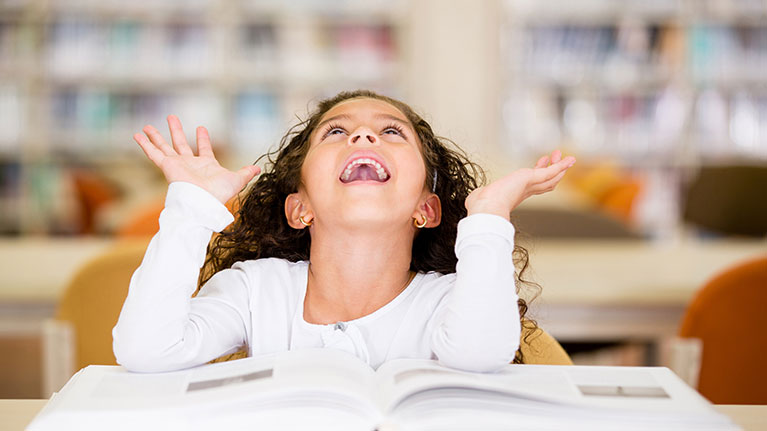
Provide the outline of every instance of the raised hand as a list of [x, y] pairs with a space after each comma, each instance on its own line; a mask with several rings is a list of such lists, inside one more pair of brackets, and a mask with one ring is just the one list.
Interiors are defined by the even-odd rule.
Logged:
[[534, 168], [527, 168], [518, 170], [488, 185], [476, 189], [470, 193], [465, 202], [466, 207], [469, 215], [476, 213], [486, 213], [495, 214], [508, 219], [512, 211], [525, 199], [531, 196], [548, 192], [554, 189], [566, 172], [575, 162], [575, 158], [570, 156], [563, 159], [560, 150], [555, 150], [550, 156], [544, 156], [539, 159]]
[[143, 131], [147, 136], [137, 132], [133, 137], [150, 160], [161, 169], [168, 182], [180, 181], [192, 183], [206, 190], [223, 203], [227, 202], [246, 186], [250, 180], [260, 172], [260, 168], [252, 165], [246, 166], [235, 172], [229, 170], [221, 166], [214, 156], [208, 132], [203, 126], [196, 129], [198, 153], [197, 157], [187, 143], [180, 121], [176, 116], [171, 115], [167, 118], [173, 146], [167, 144], [157, 129], [150, 125], [144, 126]]

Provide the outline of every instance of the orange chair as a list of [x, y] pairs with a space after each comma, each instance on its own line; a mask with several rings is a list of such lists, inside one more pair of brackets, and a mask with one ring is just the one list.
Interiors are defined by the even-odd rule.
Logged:
[[702, 342], [702, 353], [698, 383], [698, 391], [715, 404], [767, 404], [767, 368], [764, 361], [767, 356], [767, 314], [764, 310], [767, 299], [767, 256], [743, 263], [728, 270], [707, 282], [689, 305], [682, 322], [679, 333], [681, 338], [699, 338]]

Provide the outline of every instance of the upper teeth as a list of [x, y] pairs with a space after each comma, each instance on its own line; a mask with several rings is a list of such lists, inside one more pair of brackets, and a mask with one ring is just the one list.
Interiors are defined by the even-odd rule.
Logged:
[[375, 167], [376, 172], [380, 180], [382, 181], [386, 180], [387, 176], [386, 172], [382, 166], [376, 161], [372, 159], [366, 158], [360, 158], [352, 161], [345, 169], [341, 177], [345, 181], [349, 179], [351, 174], [352, 170], [358, 165], [366, 164]]

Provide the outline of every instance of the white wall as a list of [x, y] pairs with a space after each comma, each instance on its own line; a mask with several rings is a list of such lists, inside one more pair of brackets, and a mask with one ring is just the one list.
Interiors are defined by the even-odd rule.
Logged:
[[498, 145], [500, 85], [500, 39], [499, 30], [502, 17], [502, 6], [499, 0], [412, 0], [412, 12], [407, 28], [405, 54], [406, 62], [407, 102], [427, 118], [437, 134], [453, 140], [473, 156], [492, 176], [508, 168], [509, 163], [508, 157], [502, 155]]

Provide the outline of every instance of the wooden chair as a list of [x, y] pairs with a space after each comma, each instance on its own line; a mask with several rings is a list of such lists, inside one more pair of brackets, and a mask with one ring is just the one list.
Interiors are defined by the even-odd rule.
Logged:
[[58, 390], [76, 370], [91, 364], [115, 365], [116, 361], [112, 349], [112, 338], [111, 331], [116, 323], [127, 293], [131, 276], [141, 262], [148, 243], [148, 239], [122, 241], [110, 250], [86, 263], [73, 277], [68, 284], [60, 299], [54, 318], [45, 323], [43, 338], [43, 376], [44, 396]]
[[573, 362], [562, 346], [549, 334], [541, 328], [537, 328], [534, 332], [527, 329], [523, 330], [523, 334], [520, 341], [520, 347], [524, 360], [525, 364], [558, 365], [573, 365]]
[[699, 392], [715, 404], [767, 404], [767, 368], [764, 364], [764, 359], [767, 355], [767, 313], [763, 310], [767, 300], [767, 255], [743, 263], [729, 269], [707, 282], [698, 292], [686, 311], [679, 330], [679, 337], [699, 339], [702, 345], [699, 374], [697, 379]]

